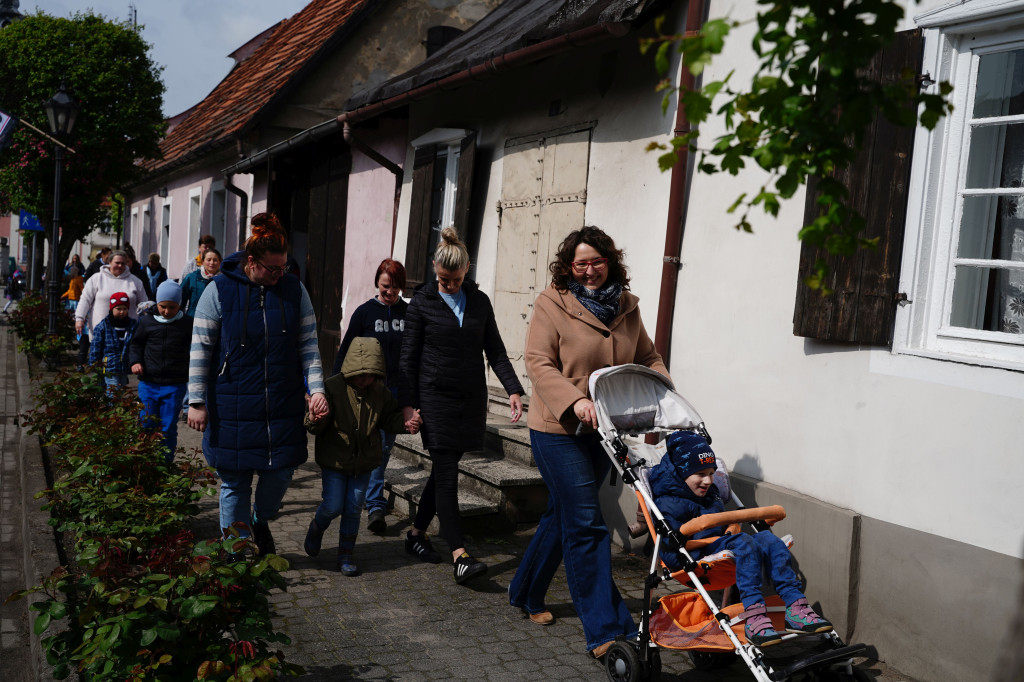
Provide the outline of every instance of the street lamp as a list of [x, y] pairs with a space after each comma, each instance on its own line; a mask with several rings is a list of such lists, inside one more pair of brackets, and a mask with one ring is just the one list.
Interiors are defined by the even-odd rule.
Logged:
[[[56, 160], [53, 216], [51, 240], [51, 260], [47, 282], [49, 293], [49, 316], [48, 333], [54, 336], [57, 332], [57, 320], [61, 281], [58, 258], [60, 230], [60, 201], [63, 155], [64, 146], [59, 141], [55, 146], [55, 156]], [[56, 138], [70, 134], [79, 111], [78, 105], [66, 91], [64, 83], [62, 82], [59, 91], [43, 105], [46, 111], [51, 131]]]

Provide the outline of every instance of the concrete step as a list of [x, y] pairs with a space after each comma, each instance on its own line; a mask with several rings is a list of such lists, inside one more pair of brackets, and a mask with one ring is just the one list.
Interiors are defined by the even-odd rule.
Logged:
[[[488, 404], [487, 402], [488, 413], [495, 416], [508, 418], [510, 412], [508, 395], [493, 376], [489, 375], [490, 380], [495, 384], [488, 384]], [[525, 425], [526, 413], [528, 411], [530, 399], [528, 395], [522, 395], [524, 410], [522, 421]]]
[[[502, 520], [491, 524], [513, 529], [518, 524], [536, 522], [547, 506], [547, 490], [537, 469], [507, 456], [499, 451], [486, 450], [482, 452], [469, 452], [464, 455], [459, 464], [460, 508], [465, 516], [484, 514], [493, 509]], [[396, 508], [413, 508], [418, 504], [431, 464], [430, 454], [423, 447], [419, 436], [399, 435], [392, 453], [388, 469], [388, 488], [393, 490]]]

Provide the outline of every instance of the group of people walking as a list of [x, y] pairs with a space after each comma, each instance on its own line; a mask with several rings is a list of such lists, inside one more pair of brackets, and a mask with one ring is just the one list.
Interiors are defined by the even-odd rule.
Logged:
[[[156, 354], [163, 354], [186, 323], [190, 329], [186, 363], [180, 356], [165, 365], [187, 366], [187, 424], [203, 433], [203, 453], [220, 478], [220, 524], [226, 533], [250, 536], [262, 554], [276, 551], [270, 523], [280, 508], [296, 468], [307, 459], [307, 432], [315, 434], [315, 458], [322, 471], [322, 500], [312, 517], [303, 545], [309, 556], [318, 556], [331, 523], [338, 519], [338, 568], [347, 577], [360, 574], [353, 552], [363, 508], [371, 532], [386, 532], [385, 472], [396, 433], [419, 433], [433, 464], [403, 546], [427, 564], [443, 562], [426, 531], [436, 517], [451, 557], [454, 580], [460, 584], [481, 578], [489, 568], [467, 549], [458, 507], [458, 465], [465, 452], [482, 449], [487, 411], [486, 360], [507, 394], [512, 422], [522, 418], [524, 389], [509, 361], [490, 300], [467, 275], [471, 263], [466, 247], [452, 227], [443, 230], [433, 260], [436, 278], [420, 285], [405, 302], [406, 272], [401, 263], [387, 257], [375, 271], [376, 294], [353, 312], [329, 377], [325, 375], [318, 349], [315, 314], [307, 290], [289, 270], [287, 233], [273, 214], [258, 214], [251, 219], [251, 235], [242, 250], [223, 259], [211, 244], [201, 245], [195, 269], [178, 283], [161, 281], [156, 298], [175, 299], [176, 308], [161, 300], [154, 320], [142, 327], [133, 321], [146, 294], [129, 278], [126, 257], [116, 253], [87, 286], [75, 314], [79, 324], [121, 329], [148, 342], [127, 356], [128, 368], [149, 379]], [[548, 506], [509, 587], [509, 602], [533, 622], [545, 626], [555, 619], [544, 602], [548, 587], [563, 559], [573, 604], [582, 622], [588, 650], [600, 658], [618, 636], [635, 636], [637, 628], [612, 580], [610, 536], [600, 511], [599, 488], [611, 465], [598, 444], [595, 409], [586, 389], [590, 373], [603, 367], [634, 362], [668, 373], [643, 325], [621, 251], [599, 227], [583, 227], [564, 238], [550, 266], [551, 284], [538, 298], [526, 338], [526, 368], [534, 389], [528, 423], [534, 457], [550, 493]], [[166, 413], [146, 407], [155, 419]]]

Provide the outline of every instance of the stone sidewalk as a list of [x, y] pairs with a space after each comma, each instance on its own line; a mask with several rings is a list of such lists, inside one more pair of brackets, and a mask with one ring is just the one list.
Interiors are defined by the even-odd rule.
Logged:
[[[533, 531], [466, 538], [470, 552], [490, 566], [488, 576], [471, 586], [459, 586], [453, 581], [451, 564], [428, 565], [405, 553], [403, 540], [409, 519], [388, 515], [389, 530], [381, 537], [367, 532], [363, 516], [355, 557], [363, 574], [348, 579], [334, 569], [336, 524], [325, 535], [324, 550], [316, 560], [306, 556], [300, 546], [320, 496], [319, 468], [312, 463], [312, 439], [310, 462], [298, 469], [279, 516], [271, 524], [279, 553], [290, 561], [287, 590], [272, 595], [276, 628], [291, 637], [292, 645], [282, 647], [288, 661], [306, 667], [305, 680], [494, 680], [502, 682], [533, 680], [606, 680], [604, 667], [585, 654], [582, 628], [570, 601], [563, 570], [559, 570], [547, 600], [557, 622], [549, 627], [536, 626], [507, 604], [507, 588]], [[5, 361], [3, 429], [3, 514], [0, 520], [3, 548], [0, 572], [6, 596], [17, 584], [34, 583], [57, 564], [53, 536], [31, 495], [44, 486], [37, 444], [17, 428], [12, 415], [25, 410], [29, 393], [17, 380], [28, 381], [23, 355], [15, 366], [14, 340], [0, 327], [0, 357]], [[4, 680], [47, 679], [46, 665], [39, 663], [38, 638], [31, 635], [25, 601], [3, 607]], [[727, 669], [707, 672], [693, 670], [686, 653], [663, 650], [663, 681], [751, 680], [749, 673], [739, 660]], [[617, 552], [613, 557], [614, 578], [634, 614], [639, 612], [647, 560]], [[218, 534], [217, 497], [205, 498], [196, 527], [200, 538]], [[861, 663], [870, 680], [905, 680], [875, 661]], [[202, 436], [180, 421], [179, 445], [186, 448], [199, 447]], [[445, 544], [438, 537], [434, 545], [444, 556]]]

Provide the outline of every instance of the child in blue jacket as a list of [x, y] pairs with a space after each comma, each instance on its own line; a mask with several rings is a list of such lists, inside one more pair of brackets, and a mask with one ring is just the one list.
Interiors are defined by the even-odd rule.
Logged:
[[[782, 634], [774, 629], [768, 615], [761, 589], [762, 570], [766, 569], [778, 594], [787, 605], [785, 621], [787, 631], [808, 633], [827, 632], [833, 628], [832, 624], [817, 614], [807, 603], [798, 578], [791, 565], [789, 551], [783, 542], [768, 530], [753, 534], [728, 534], [724, 527], [719, 526], [696, 533], [694, 539], [720, 536], [711, 544], [689, 553], [696, 559], [728, 549], [734, 553], [736, 568], [736, 585], [745, 609], [745, 634], [748, 641], [762, 647], [781, 642]], [[649, 477], [654, 501], [671, 528], [677, 529], [692, 518], [724, 511], [724, 503], [713, 480], [717, 458], [704, 437], [688, 431], [678, 431], [671, 434], [666, 441], [667, 453], [660, 463], [652, 469]], [[679, 552], [666, 549], [661, 552], [662, 559], [673, 571], [682, 567]]]
[[127, 355], [128, 346], [137, 326], [137, 321], [129, 317], [130, 298], [126, 292], [115, 292], [109, 299], [109, 315], [101, 321], [92, 332], [93, 339], [89, 349], [89, 363], [93, 364], [103, 359], [104, 379], [108, 395], [112, 396], [116, 387], [128, 384]]
[[138, 394], [144, 408], [141, 416], [159, 425], [164, 438], [166, 463], [173, 462], [177, 444], [178, 418], [187, 388], [193, 320], [181, 310], [182, 290], [178, 283], [166, 279], [157, 287], [155, 311], [140, 316], [138, 327], [130, 342], [129, 359], [132, 373], [139, 376]]

